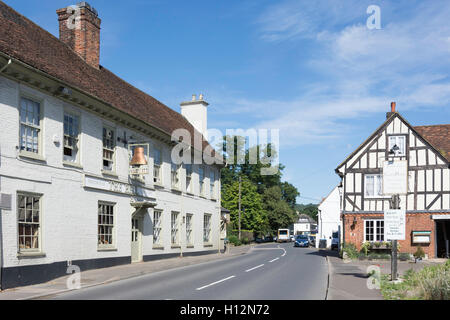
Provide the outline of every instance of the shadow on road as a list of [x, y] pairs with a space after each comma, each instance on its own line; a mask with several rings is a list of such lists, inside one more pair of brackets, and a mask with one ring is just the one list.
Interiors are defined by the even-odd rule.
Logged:
[[333, 250], [317, 250], [319, 251], [315, 251], [307, 253], [309, 255], [317, 255], [323, 257], [339, 257], [339, 255], [338, 251]]

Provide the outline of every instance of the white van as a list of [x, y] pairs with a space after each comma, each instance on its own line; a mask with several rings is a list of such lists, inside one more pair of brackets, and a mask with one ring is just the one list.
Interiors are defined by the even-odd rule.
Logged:
[[290, 242], [290, 233], [289, 229], [278, 229], [277, 241], [278, 243], [285, 242]]

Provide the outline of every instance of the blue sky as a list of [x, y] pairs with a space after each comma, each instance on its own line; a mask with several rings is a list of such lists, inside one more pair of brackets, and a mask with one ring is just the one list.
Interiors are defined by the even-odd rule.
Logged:
[[[188, 101], [193, 93], [203, 93], [209, 104], [209, 127], [224, 130], [230, 128], [280, 128], [280, 161], [286, 166], [284, 178], [296, 186], [303, 195], [297, 200], [302, 203], [318, 202], [340, 181], [333, 170], [383, 122], [391, 101], [396, 101], [398, 111], [413, 125], [450, 123], [450, 2], [446, 0], [421, 1], [407, 0], [386, 1], [344, 0], [340, 1], [262, 0], [192, 1], [134, 0], [122, 1], [90, 0], [90, 4], [98, 10], [102, 23], [101, 64], [135, 86], [145, 91], [178, 112], [180, 101]], [[55, 10], [76, 3], [58, 0], [5, 0], [6, 3], [57, 37], [58, 25]], [[369, 16], [366, 12], [369, 5], [378, 5], [381, 10], [381, 29], [368, 30], [366, 23]]]

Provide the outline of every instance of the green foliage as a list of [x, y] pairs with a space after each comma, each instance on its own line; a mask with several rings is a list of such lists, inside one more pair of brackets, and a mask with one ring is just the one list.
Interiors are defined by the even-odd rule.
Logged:
[[[243, 179], [241, 186], [241, 228], [258, 231], [265, 231], [268, 227], [267, 213], [263, 210], [262, 197], [257, 192], [257, 188], [253, 183], [246, 179]], [[230, 210], [230, 216], [233, 229], [238, 229], [239, 213], [239, 182], [235, 181], [234, 183], [226, 188], [222, 195], [222, 206]]]
[[352, 259], [357, 259], [359, 256], [358, 252], [355, 245], [352, 243], [344, 243], [344, 245], [342, 249], [341, 250], [341, 256], [343, 257], [345, 252], [347, 258]]
[[306, 205], [302, 204], [298, 204], [295, 206], [295, 210], [300, 212], [300, 214], [305, 214], [309, 216], [315, 220], [316, 222], [318, 218], [318, 205], [316, 204], [308, 204]]
[[296, 216], [294, 211], [284, 199], [283, 201], [281, 187], [275, 186], [265, 190], [263, 196], [264, 206], [264, 210], [269, 213], [268, 216], [268, 220], [271, 230], [275, 231], [281, 228], [286, 228], [290, 226], [296, 220]]
[[365, 242], [361, 245], [361, 249], [360, 251], [364, 253], [365, 256], [367, 256], [369, 252], [371, 247], [371, 243], [367, 241]]
[[[241, 229], [241, 241], [243, 244], [247, 244], [253, 241], [254, 237], [254, 233], [253, 230], [245, 230]], [[239, 230], [232, 230], [228, 233], [239, 238]]]
[[295, 186], [287, 182], [282, 182], [280, 188], [281, 186], [282, 197], [288, 204], [291, 208], [295, 210], [296, 203], [296, 199], [300, 194]]
[[417, 248], [416, 252], [414, 254], [415, 259], [423, 259], [425, 257], [425, 253], [421, 246], [419, 245]]
[[408, 253], [401, 253], [398, 255], [398, 259], [402, 261], [406, 261], [410, 260], [410, 254]]
[[[258, 145], [244, 151], [245, 139], [241, 137], [232, 137], [226, 136], [224, 140], [223, 150], [226, 159], [229, 164], [221, 170], [222, 194], [222, 206], [229, 209], [233, 228], [238, 228], [239, 176], [242, 180], [241, 190], [242, 194], [242, 205], [241, 228], [254, 230], [259, 235], [275, 234], [278, 228], [286, 228], [294, 222], [296, 199], [299, 195], [297, 188], [290, 183], [281, 181], [282, 173], [284, 167], [281, 163], [276, 168], [272, 162], [275, 150], [271, 144], [265, 145]], [[265, 168], [277, 169], [275, 175], [264, 175], [260, 172]], [[242, 153], [245, 157], [244, 163], [237, 164], [236, 161]], [[227, 150], [227, 146], [232, 140], [235, 146], [234, 151]], [[250, 164], [250, 155], [256, 155], [256, 164]]]
[[231, 243], [236, 246], [240, 246], [241, 245], [241, 241], [239, 240], [237, 236], [233, 235], [230, 235], [228, 238], [230, 243]]
[[381, 291], [385, 299], [394, 300], [450, 300], [450, 259], [444, 264], [424, 267], [421, 271], [416, 272], [412, 270], [408, 270], [402, 277], [403, 281], [397, 284], [391, 283], [388, 275], [383, 275], [381, 283]]

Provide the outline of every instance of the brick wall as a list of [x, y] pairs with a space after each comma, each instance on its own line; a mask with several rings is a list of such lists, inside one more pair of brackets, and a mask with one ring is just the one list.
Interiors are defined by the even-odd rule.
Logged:
[[[435, 222], [431, 218], [432, 213], [407, 213], [406, 218], [406, 240], [397, 242], [400, 244], [400, 252], [413, 253], [417, 250], [417, 245], [412, 243], [411, 235], [413, 231], [431, 231], [431, 243], [427, 245], [423, 243], [421, 246], [429, 258], [435, 258]], [[371, 219], [383, 219], [383, 214], [345, 214], [344, 219], [345, 219], [344, 224], [345, 236], [344, 243], [353, 243], [360, 251], [361, 245], [365, 240], [364, 237], [364, 220]], [[356, 217], [356, 222], [354, 225], [354, 220]]]
[[[60, 34], [60, 40], [67, 44], [71, 48], [90, 65], [96, 68], [99, 68], [100, 48], [100, 27], [101, 21], [96, 14], [86, 7], [79, 7], [79, 11], [74, 11], [71, 9], [64, 8], [57, 10]], [[78, 15], [78, 23], [75, 28], [69, 28], [67, 22], [69, 21]]]

